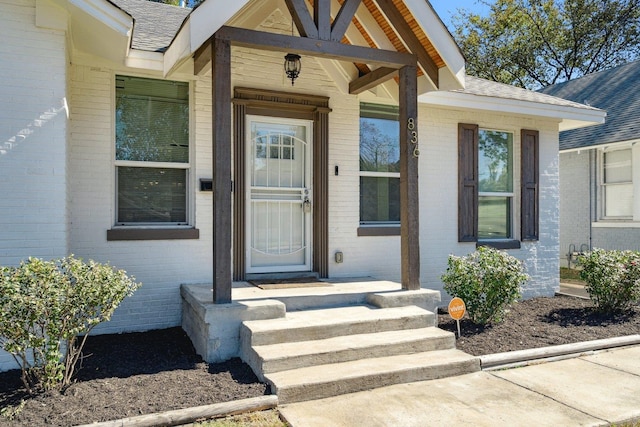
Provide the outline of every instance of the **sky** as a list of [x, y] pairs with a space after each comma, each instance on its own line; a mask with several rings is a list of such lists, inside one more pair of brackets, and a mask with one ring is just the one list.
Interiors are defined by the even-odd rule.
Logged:
[[431, 4], [442, 20], [450, 30], [452, 29], [451, 22], [451, 17], [456, 14], [458, 9], [462, 9], [482, 15], [487, 15], [489, 8], [477, 0], [429, 0]]

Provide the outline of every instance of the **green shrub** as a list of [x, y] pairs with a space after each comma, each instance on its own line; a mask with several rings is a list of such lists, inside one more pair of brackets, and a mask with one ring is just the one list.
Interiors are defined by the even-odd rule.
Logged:
[[507, 307], [520, 298], [520, 286], [530, 277], [524, 273], [522, 262], [504, 252], [487, 247], [479, 247], [476, 251], [464, 257], [449, 255], [447, 271], [440, 277], [445, 284], [444, 288], [451, 296], [458, 297], [464, 300], [469, 316], [474, 323], [483, 324], [500, 322], [503, 318]]
[[586, 283], [586, 289], [597, 310], [604, 312], [612, 312], [624, 310], [640, 302], [640, 252], [613, 250], [594, 249], [593, 251], [578, 257], [578, 263], [582, 269], [580, 276]]
[[29, 392], [33, 393], [39, 390], [64, 389], [70, 384], [88, 334], [99, 323], [108, 320], [124, 298], [130, 295], [140, 286], [122, 270], [117, 270], [108, 265], [93, 262], [85, 263], [71, 256], [57, 260], [47, 261], [32, 257], [17, 267], [0, 267], [0, 346], [12, 355], [22, 369], [22, 381]]

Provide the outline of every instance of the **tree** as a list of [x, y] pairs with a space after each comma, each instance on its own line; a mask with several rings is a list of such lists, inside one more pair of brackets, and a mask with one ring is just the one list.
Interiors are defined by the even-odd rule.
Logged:
[[467, 60], [467, 73], [478, 77], [531, 89], [536, 89], [613, 67], [638, 58], [640, 51], [640, 0], [498, 0], [492, 4], [484, 0], [478, 0], [491, 7], [489, 16], [485, 17], [460, 9], [454, 19], [454, 36]]

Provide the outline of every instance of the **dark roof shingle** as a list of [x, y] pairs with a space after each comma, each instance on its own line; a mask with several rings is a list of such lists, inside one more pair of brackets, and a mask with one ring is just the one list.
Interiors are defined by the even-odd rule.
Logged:
[[585, 105], [568, 100], [529, 90], [524, 89], [514, 86], [467, 75], [466, 78], [466, 85], [465, 89], [453, 91], [474, 95], [508, 99], [520, 101], [534, 102], [544, 104], [578, 108], [587, 110], [596, 109]]
[[561, 132], [560, 137], [560, 150], [583, 148], [599, 145], [627, 141], [640, 138], [640, 61], [636, 61], [569, 81], [550, 86], [541, 90], [542, 93], [555, 96], [596, 107], [607, 112], [606, 122], [603, 124]]
[[115, 5], [133, 17], [134, 21], [134, 28], [132, 38], [132, 48], [145, 51], [156, 52], [164, 52], [168, 48], [184, 21], [192, 10], [189, 8], [183, 8], [147, 0], [109, 0]]

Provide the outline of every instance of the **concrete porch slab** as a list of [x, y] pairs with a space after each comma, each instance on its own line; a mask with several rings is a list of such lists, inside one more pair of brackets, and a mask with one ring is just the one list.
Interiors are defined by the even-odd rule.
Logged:
[[322, 279], [326, 286], [279, 289], [261, 289], [246, 282], [234, 282], [232, 292], [233, 301], [239, 301], [269, 299], [275, 299], [284, 303], [288, 311], [361, 304], [371, 304], [381, 308], [414, 305], [435, 312], [437, 305], [440, 301], [440, 292], [428, 289], [422, 289], [415, 291], [402, 291], [400, 283], [384, 280], [379, 280], [369, 277], [353, 278]]
[[277, 289], [262, 289], [245, 282], [234, 282], [232, 290], [232, 304], [213, 304], [212, 284], [182, 284], [181, 289], [183, 304], [182, 326], [192, 341], [196, 350], [207, 362], [214, 363], [240, 356], [240, 326], [243, 321], [271, 319], [285, 317], [286, 312], [305, 310], [368, 304], [383, 308], [413, 305], [435, 312], [440, 299], [440, 292], [431, 290], [402, 291], [400, 283], [367, 277], [363, 278], [346, 278], [323, 280], [326, 286]]

